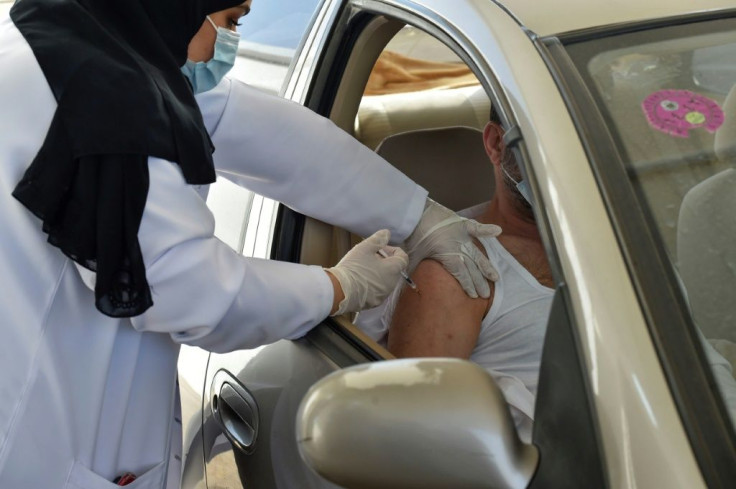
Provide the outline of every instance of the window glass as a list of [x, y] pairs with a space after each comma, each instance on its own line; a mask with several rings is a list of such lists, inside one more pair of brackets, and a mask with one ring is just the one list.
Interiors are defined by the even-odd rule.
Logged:
[[729, 19], [694, 25], [638, 32], [571, 45], [567, 48], [583, 77], [589, 84], [625, 160], [631, 180], [673, 266], [690, 309], [693, 322], [702, 334], [705, 352], [732, 417], [736, 416], [736, 385], [730, 371], [736, 361], [736, 245], [736, 71], [736, 21]]
[[242, 20], [238, 30], [241, 35], [238, 57], [230, 76], [272, 93], [278, 93], [285, 79], [289, 66], [302, 39], [310, 26], [313, 16], [322, 0], [253, 0], [251, 12]]

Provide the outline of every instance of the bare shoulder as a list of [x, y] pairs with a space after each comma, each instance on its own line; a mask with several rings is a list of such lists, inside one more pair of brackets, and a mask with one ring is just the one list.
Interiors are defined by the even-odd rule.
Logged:
[[[426, 259], [417, 266], [412, 276], [422, 294], [422, 298], [436, 301], [446, 307], [460, 306], [472, 309], [474, 311], [480, 311], [483, 317], [490, 304], [490, 300], [481, 298], [475, 299], [471, 298], [466, 294], [457, 280], [437, 261], [430, 259]], [[493, 283], [491, 289], [493, 296]]]
[[[414, 281], [420, 281], [426, 285], [431, 286], [441, 286], [450, 288], [456, 288], [462, 291], [461, 287], [448, 271], [437, 261], [430, 259], [426, 259], [419, 263], [413, 274]], [[458, 286], [454, 286], [453, 282]]]
[[470, 299], [455, 279], [440, 263], [433, 260], [425, 260], [419, 264], [412, 276], [418, 287], [420, 293], [416, 293], [406, 286], [403, 290], [393, 315], [388, 337], [388, 350], [398, 357], [427, 356], [448, 356], [460, 358], [469, 358], [477, 342], [481, 324], [490, 299]]

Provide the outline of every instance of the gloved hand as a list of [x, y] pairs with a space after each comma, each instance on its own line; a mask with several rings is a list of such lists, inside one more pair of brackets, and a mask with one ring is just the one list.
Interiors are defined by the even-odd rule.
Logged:
[[[334, 315], [339, 315], [348, 312], [355, 312], [379, 305], [393, 290], [400, 278], [401, 271], [405, 269], [408, 263], [408, 257], [404, 251], [399, 248], [387, 246], [390, 238], [390, 231], [385, 229], [377, 232], [352, 248], [335, 267], [325, 269], [338, 280], [345, 296]], [[379, 249], [384, 249], [389, 256], [385, 258], [378, 254]]]
[[495, 281], [499, 279], [497, 271], [480, 249], [474, 244], [472, 239], [484, 236], [494, 237], [501, 234], [501, 227], [491, 224], [481, 224], [476, 221], [460, 217], [456, 213], [428, 198], [423, 214], [415, 229], [402, 245], [409, 255], [409, 270], [413, 271], [422, 259], [430, 258], [440, 262], [448, 272], [454, 276], [469, 297], [474, 298], [480, 296], [487, 299], [490, 295], [490, 288], [487, 280]]

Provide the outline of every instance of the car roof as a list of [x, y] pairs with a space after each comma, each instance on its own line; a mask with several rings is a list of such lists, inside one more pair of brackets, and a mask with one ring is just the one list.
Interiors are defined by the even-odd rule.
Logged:
[[492, 0], [512, 14], [522, 25], [538, 35], [543, 36], [558, 34], [590, 28], [626, 23], [656, 20], [665, 18], [732, 9], [736, 6], [733, 0], [566, 0], [545, 1], [529, 0]]

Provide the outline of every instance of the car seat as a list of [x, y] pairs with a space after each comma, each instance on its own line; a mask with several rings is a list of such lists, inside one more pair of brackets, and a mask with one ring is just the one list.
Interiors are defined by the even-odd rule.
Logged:
[[440, 128], [451, 126], [464, 126], [482, 129], [488, 120], [491, 104], [483, 87], [479, 84], [472, 86], [439, 90], [425, 90], [414, 92], [367, 96], [363, 96], [355, 122], [354, 136], [371, 149], [376, 149], [384, 139], [394, 134], [423, 129]]
[[692, 188], [684, 197], [679, 214], [677, 238], [677, 252], [680, 274], [686, 288], [695, 321], [708, 339], [726, 339], [736, 343], [736, 169], [727, 169], [705, 180]]
[[[736, 169], [729, 168], [706, 179], [690, 189], [683, 199], [679, 213], [677, 233], [677, 255], [679, 272], [686, 288], [694, 319], [707, 339], [736, 341]], [[715, 140], [715, 151], [719, 159], [732, 165], [736, 160], [736, 89], [734, 86], [724, 103], [726, 121], [717, 132]]]
[[475, 128], [461, 126], [410, 131], [392, 135], [386, 138], [378, 145], [376, 152], [398, 169], [427, 190], [431, 198], [451, 209], [457, 211], [482, 203], [491, 199], [495, 187], [493, 167], [484, 149], [481, 131]]
[[[454, 211], [458, 211], [489, 201], [492, 197], [495, 186], [493, 167], [484, 149], [481, 131], [474, 128], [460, 126], [402, 132], [388, 137], [378, 144], [376, 152], [398, 169], [428, 191], [431, 198]], [[363, 238], [346, 232], [340, 233], [333, 233], [333, 260], [342, 256]]]

